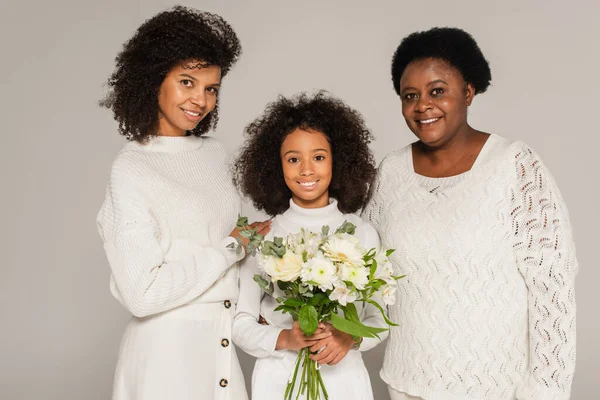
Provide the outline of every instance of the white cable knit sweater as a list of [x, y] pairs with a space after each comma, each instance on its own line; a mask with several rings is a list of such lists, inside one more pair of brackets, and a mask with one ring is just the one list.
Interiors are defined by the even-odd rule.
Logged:
[[567, 210], [553, 179], [537, 155], [522, 142], [511, 143], [493, 134], [488, 140], [471, 170], [456, 177], [428, 178], [414, 173], [410, 146], [390, 154], [381, 163], [373, 197], [363, 214], [378, 229], [383, 247], [398, 249], [391, 258], [399, 273], [408, 275], [399, 285], [397, 305], [390, 307], [390, 318], [401, 325], [391, 330], [381, 377], [394, 389], [429, 400], [504, 399], [548, 400], [569, 398], [575, 366], [575, 310], [574, 279], [578, 269]]

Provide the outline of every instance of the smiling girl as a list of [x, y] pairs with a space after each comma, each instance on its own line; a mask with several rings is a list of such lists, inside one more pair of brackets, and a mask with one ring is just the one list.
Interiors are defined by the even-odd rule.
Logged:
[[[302, 228], [317, 232], [326, 224], [334, 230], [346, 220], [356, 225], [356, 237], [366, 249], [379, 247], [378, 235], [369, 224], [353, 214], [364, 205], [375, 171], [373, 157], [368, 147], [371, 137], [360, 115], [340, 101], [321, 92], [312, 98], [304, 94], [292, 99], [282, 97], [268, 106], [264, 114], [246, 128], [248, 139], [235, 165], [235, 181], [257, 208], [274, 217], [271, 232], [266, 239], [300, 232]], [[233, 336], [236, 344], [248, 353], [258, 358], [254, 368], [252, 382], [252, 398], [262, 400], [282, 400], [299, 349], [310, 347], [313, 352], [324, 349], [311, 357], [322, 366], [321, 373], [331, 399], [347, 399], [364, 400], [373, 399], [369, 375], [362, 360], [361, 351], [369, 350], [379, 343], [379, 339], [367, 338], [357, 344], [351, 336], [323, 323], [313, 336], [307, 338], [290, 315], [275, 311], [277, 292], [272, 296], [265, 294], [253, 280], [253, 276], [260, 273], [254, 259], [249, 259], [241, 272], [239, 301], [233, 327]], [[366, 325], [384, 327], [385, 323], [380, 312], [371, 305], [359, 306], [359, 315]], [[265, 325], [258, 323], [261, 316], [267, 321]]]
[[[118, 56], [116, 69], [109, 79], [110, 92], [102, 104], [112, 110], [121, 134], [129, 140], [113, 163], [105, 198], [97, 222], [111, 270], [111, 291], [118, 301], [133, 315], [123, 336], [115, 375], [113, 400], [187, 399], [228, 400], [247, 399], [243, 376], [231, 340], [231, 328], [238, 281], [237, 263], [244, 255], [228, 247], [241, 235], [233, 226], [242, 205], [229, 176], [223, 146], [214, 139], [202, 136], [216, 126], [220, 82], [236, 61], [241, 51], [238, 39], [230, 26], [219, 16], [176, 6], [146, 21], [126, 44]], [[265, 234], [270, 224], [252, 224]]]

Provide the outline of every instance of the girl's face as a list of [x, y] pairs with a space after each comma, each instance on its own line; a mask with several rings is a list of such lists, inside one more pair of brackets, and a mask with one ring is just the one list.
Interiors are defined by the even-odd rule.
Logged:
[[471, 84], [467, 84], [458, 70], [443, 60], [430, 58], [411, 62], [404, 71], [400, 80], [400, 95], [402, 103], [402, 113], [409, 128], [424, 144], [433, 147], [442, 147], [467, 128], [467, 108], [471, 104], [474, 94], [474, 89]]
[[326, 136], [319, 131], [305, 130], [298, 128], [288, 135], [282, 144], [280, 153], [284, 178], [286, 184], [291, 191], [293, 201], [299, 206], [305, 208], [320, 208], [329, 205], [329, 187], [332, 177], [332, 157], [330, 144]]
[[192, 61], [175, 67], [170, 70], [161, 84], [158, 95], [159, 111], [159, 118], [158, 135], [167, 136], [184, 136], [186, 132], [195, 128], [201, 120], [207, 116], [215, 107], [221, 80], [221, 67], [212, 65], [200, 68], [194, 67], [199, 63]]

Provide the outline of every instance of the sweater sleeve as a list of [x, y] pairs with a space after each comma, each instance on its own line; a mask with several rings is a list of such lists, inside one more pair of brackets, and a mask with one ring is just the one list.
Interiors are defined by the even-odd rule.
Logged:
[[386, 200], [386, 195], [390, 195], [385, 187], [389, 179], [388, 173], [386, 172], [389, 159], [393, 155], [389, 155], [381, 162], [377, 170], [377, 174], [374, 182], [369, 191], [369, 200], [367, 204], [363, 209], [361, 213], [361, 217], [372, 224], [375, 229], [379, 231], [381, 223], [385, 217], [384, 213], [388, 206]]
[[260, 315], [260, 308], [261, 300], [264, 294], [262, 290], [253, 279], [254, 275], [260, 274], [255, 257], [248, 257], [240, 270], [240, 286], [236, 314], [233, 324], [232, 337], [235, 344], [247, 353], [255, 357], [262, 358], [273, 356], [278, 357], [283, 357], [283, 352], [275, 350], [278, 337], [283, 328], [280, 328], [268, 325], [263, 325], [258, 322]]
[[526, 376], [517, 390], [517, 398], [524, 400], [560, 400], [569, 398], [575, 366], [576, 334], [575, 320], [576, 308], [575, 304], [574, 281], [578, 268], [567, 210], [554, 180], [537, 155], [526, 146], [521, 146], [515, 157], [517, 183], [511, 194], [512, 202], [511, 214], [513, 218], [514, 246], [520, 271], [524, 278], [528, 289], [529, 336], [529, 364]]
[[202, 294], [230, 267], [245, 256], [226, 246], [235, 241], [232, 237], [224, 238], [216, 247], [203, 246], [189, 239], [171, 239], [166, 224], [161, 224], [159, 215], [155, 210], [152, 203], [143, 190], [144, 184], [149, 184], [137, 172], [136, 166], [122, 160], [117, 160], [113, 165], [105, 199], [97, 219], [98, 228], [111, 269], [112, 293], [122, 305], [136, 317], [142, 317], [166, 311], [185, 304]]

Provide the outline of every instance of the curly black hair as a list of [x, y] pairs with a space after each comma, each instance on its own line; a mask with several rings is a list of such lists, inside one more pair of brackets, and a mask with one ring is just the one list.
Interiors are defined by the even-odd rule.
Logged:
[[454, 67], [459, 71], [466, 82], [472, 84], [475, 89], [475, 94], [484, 93], [490, 85], [491, 79], [491, 71], [488, 63], [473, 37], [469, 33], [457, 28], [437, 27], [426, 31], [412, 33], [403, 39], [394, 54], [391, 67], [392, 82], [396, 93], [400, 96], [400, 79], [405, 69], [412, 61], [429, 58], [442, 59]]
[[[154, 134], [158, 124], [159, 109], [158, 102], [158, 90], [168, 72], [174, 67], [188, 61], [196, 61], [195, 69], [211, 65], [220, 66], [222, 77], [226, 75], [241, 54], [241, 45], [231, 26], [221, 16], [176, 5], [170, 10], [162, 12], [142, 24], [131, 39], [123, 45], [123, 49], [116, 58], [116, 68], [108, 80], [109, 92], [105, 98], [99, 102], [101, 106], [112, 109], [115, 119], [119, 125], [119, 132], [129, 140], [145, 142], [148, 137]], [[199, 136], [216, 127], [218, 120], [218, 102], [216, 108], [200, 122], [189, 134]]]
[[360, 113], [323, 91], [312, 96], [302, 93], [292, 98], [280, 97], [266, 107], [264, 114], [253, 121], [245, 129], [246, 141], [233, 166], [234, 182], [243, 194], [251, 199], [255, 207], [272, 216], [282, 213], [289, 208], [289, 203], [292, 193], [285, 183], [281, 161], [280, 150], [284, 140], [289, 134], [298, 129], [322, 132], [327, 138], [333, 152], [332, 178], [329, 188], [329, 196], [337, 199], [340, 212], [351, 213], [358, 211], [367, 201], [369, 188], [373, 181], [376, 171], [374, 158], [369, 147], [373, 137], [367, 128]]

